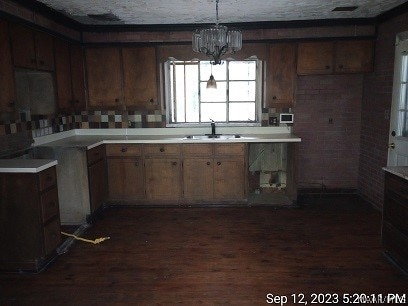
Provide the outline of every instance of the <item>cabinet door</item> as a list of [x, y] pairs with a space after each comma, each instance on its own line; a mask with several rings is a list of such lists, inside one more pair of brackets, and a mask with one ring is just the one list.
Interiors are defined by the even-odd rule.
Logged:
[[88, 167], [88, 171], [89, 189], [90, 197], [91, 213], [92, 213], [99, 209], [104, 202], [106, 201], [107, 197], [107, 183], [106, 164], [105, 160], [100, 160], [100, 161]]
[[333, 72], [333, 68], [334, 46], [333, 42], [307, 42], [303, 43], [299, 43], [298, 48], [298, 53], [297, 72], [299, 75], [320, 74], [329, 74]]
[[54, 71], [54, 64], [53, 41], [53, 37], [45, 33], [39, 32], [35, 32], [35, 40], [36, 58], [37, 68], [41, 70]]
[[10, 113], [14, 111], [14, 105], [16, 98], [15, 93], [15, 89], [13, 69], [12, 62], [10, 44], [8, 32], [8, 24], [5, 20], [0, 20], [0, 65], [1, 69], [0, 74], [0, 121], [2, 121], [7, 113]]
[[245, 189], [245, 167], [244, 158], [232, 158], [224, 159], [216, 158], [214, 166], [214, 195], [215, 199], [244, 199], [246, 194]]
[[72, 96], [74, 103], [74, 110], [86, 110], [85, 89], [84, 67], [83, 54], [82, 47], [78, 45], [70, 45], [70, 58], [71, 70], [72, 92]]
[[340, 41], [336, 42], [335, 49], [335, 72], [340, 73], [356, 73], [367, 72], [372, 71], [373, 67], [373, 41]]
[[108, 161], [108, 169], [109, 191], [109, 198], [113, 200], [136, 200], [144, 198], [144, 181], [143, 164], [140, 158], [110, 158]]
[[183, 162], [183, 170], [184, 192], [184, 196], [186, 199], [199, 200], [212, 200], [214, 195], [213, 188], [214, 188], [213, 171], [213, 167], [214, 162], [212, 158], [185, 158]]
[[73, 104], [71, 82], [70, 56], [69, 51], [69, 44], [65, 42], [60, 40], [55, 40], [55, 61], [57, 90], [58, 100], [58, 105], [59, 109], [69, 111], [73, 111]]
[[266, 107], [270, 108], [275, 107], [293, 107], [296, 79], [296, 50], [294, 44], [274, 44], [269, 46], [269, 51], [267, 63], [267, 82], [268, 90], [267, 103]]
[[157, 100], [157, 83], [156, 60], [156, 53], [154, 47], [139, 47], [137, 48], [124, 48], [122, 49], [124, 76], [124, 89], [125, 103], [127, 107], [142, 109], [154, 108], [158, 105]]
[[181, 196], [181, 163], [179, 158], [167, 158], [161, 159], [151, 158], [150, 160], [148, 157], [145, 161], [145, 170], [146, 192], [147, 198], [151, 200], [178, 200]]
[[36, 69], [36, 57], [34, 39], [33, 31], [31, 29], [18, 24], [10, 24], [10, 32], [12, 47], [14, 66], [25, 68]]
[[90, 107], [105, 108], [119, 108], [123, 102], [121, 70], [120, 49], [118, 48], [88, 48], [86, 51], [86, 67], [88, 84], [89, 104]]

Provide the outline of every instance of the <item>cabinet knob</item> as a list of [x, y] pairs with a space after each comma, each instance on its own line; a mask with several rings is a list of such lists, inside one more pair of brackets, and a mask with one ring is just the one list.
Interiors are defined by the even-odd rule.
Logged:
[[154, 99], [152, 97], [149, 101], [150, 103], [154, 103]]
[[173, 161], [172, 164], [174, 166], [178, 165], [177, 164], [177, 162]]
[[164, 147], [160, 147], [159, 151], [160, 149], [160, 152], [164, 152], [165, 151]]
[[126, 147], [122, 147], [121, 152], [123, 153], [127, 152], [127, 148]]
[[217, 165], [220, 166], [221, 164], [221, 162], [217, 162]]
[[326, 64], [325, 69], [330, 69], [330, 67], [331, 66], [327, 65]]
[[135, 162], [135, 166], [138, 167], [139, 166], [139, 162]]
[[344, 66], [341, 64], [338, 66], [340, 69], [343, 69]]
[[119, 98], [116, 98], [115, 101], [117, 104], [119, 102]]
[[273, 96], [272, 99], [275, 100], [278, 98], [275, 96]]
[[211, 163], [209, 162], [205, 163], [208, 165], [211, 165]]

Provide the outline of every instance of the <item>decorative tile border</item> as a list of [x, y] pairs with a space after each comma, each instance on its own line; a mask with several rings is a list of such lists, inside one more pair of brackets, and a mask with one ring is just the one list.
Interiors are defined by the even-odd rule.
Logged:
[[[165, 113], [160, 110], [150, 111], [126, 111], [104, 110], [95, 110], [93, 111], [82, 111], [67, 115], [46, 116], [42, 115], [32, 115], [28, 112], [19, 114], [20, 119], [14, 122], [4, 123], [0, 123], [0, 135], [15, 134], [24, 131], [31, 131], [33, 137], [43, 136], [74, 129], [87, 129], [110, 128], [163, 128], [166, 124], [166, 120]], [[286, 109], [266, 108], [262, 110], [262, 126], [268, 126], [269, 116], [273, 115], [277, 115], [281, 112], [287, 112], [292, 111], [288, 108]]]

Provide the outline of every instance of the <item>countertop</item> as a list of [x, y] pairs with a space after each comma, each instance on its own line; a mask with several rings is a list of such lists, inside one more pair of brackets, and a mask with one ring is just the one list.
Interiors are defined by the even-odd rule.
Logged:
[[[91, 149], [101, 144], [118, 143], [176, 143], [180, 144], [197, 143], [235, 143], [239, 142], [250, 143], [258, 143], [273, 142], [278, 143], [287, 142], [299, 142], [302, 140], [285, 129], [276, 128], [276, 130], [261, 128], [251, 129], [252, 133], [242, 133], [238, 129], [238, 133], [231, 133], [231, 130], [225, 130], [220, 132], [224, 135], [230, 135], [230, 138], [210, 138], [196, 139], [186, 138], [186, 136], [193, 135], [204, 135], [201, 130], [183, 129], [156, 129], [138, 129], [130, 131], [125, 129], [109, 130], [74, 130], [74, 132], [53, 134], [50, 138], [46, 136], [39, 139], [35, 139], [35, 145], [55, 147], [65, 147]], [[237, 134], [241, 135], [238, 139], [232, 136]]]
[[406, 180], [408, 180], [408, 166], [392, 166], [388, 167], [385, 167], [382, 169], [388, 172], [398, 176]]
[[16, 159], [0, 159], [0, 173], [37, 173], [42, 171], [53, 166], [57, 165], [57, 160], [41, 159]]

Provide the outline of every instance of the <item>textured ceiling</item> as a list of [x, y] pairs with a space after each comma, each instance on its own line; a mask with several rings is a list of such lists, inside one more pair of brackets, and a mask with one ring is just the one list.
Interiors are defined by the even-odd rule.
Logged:
[[[215, 0], [91, 0], [39, 0], [39, 1], [77, 21], [84, 24], [126, 24], [139, 25], [215, 23]], [[219, 0], [219, 15], [220, 23], [234, 23], [268, 21], [282, 21], [351, 18], [369, 18], [374, 17], [408, 1], [405, 0], [284, 0]], [[109, 17], [119, 18], [115, 21], [102, 21], [88, 17], [92, 15], [105, 14]], [[359, 6], [356, 10], [349, 12], [331, 11], [338, 6]]]

